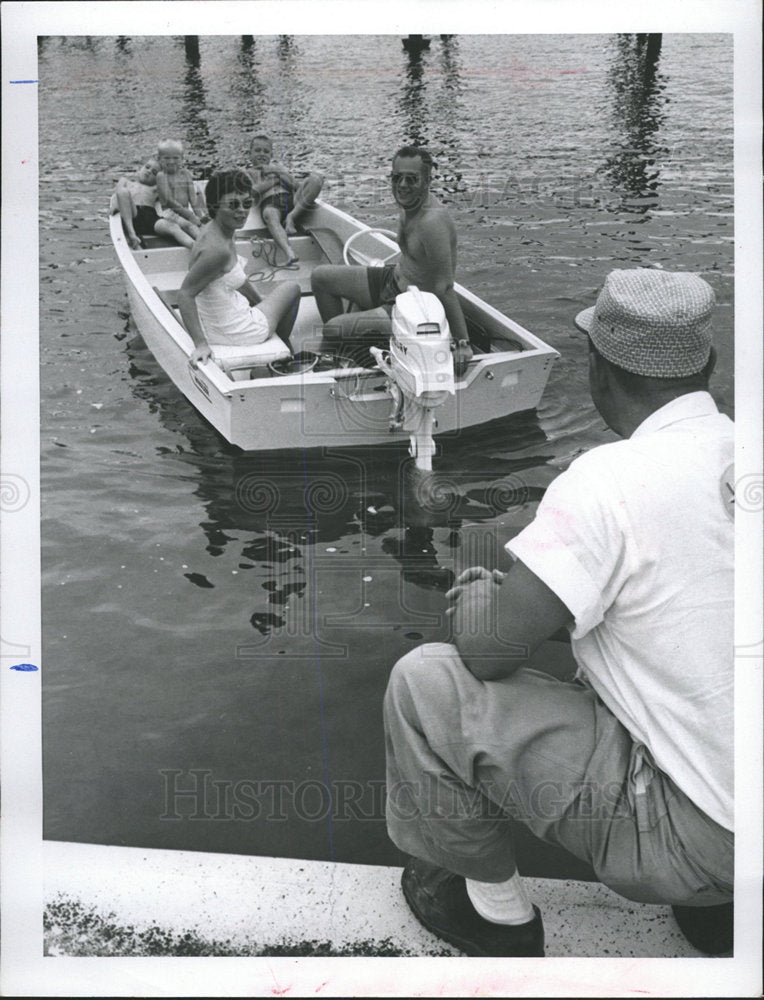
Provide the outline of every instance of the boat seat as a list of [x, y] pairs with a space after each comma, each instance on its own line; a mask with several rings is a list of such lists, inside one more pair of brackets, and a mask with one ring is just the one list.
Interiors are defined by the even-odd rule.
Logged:
[[306, 227], [305, 232], [312, 237], [326, 259], [331, 264], [343, 264], [343, 242], [334, 231], [326, 228]]
[[[238, 370], [267, 365], [274, 361], [292, 356], [290, 349], [277, 334], [273, 333], [266, 341], [252, 345], [212, 345], [213, 358], [222, 370], [231, 375]], [[185, 328], [177, 303], [178, 290], [164, 290], [153, 286], [155, 292], [177, 321]]]

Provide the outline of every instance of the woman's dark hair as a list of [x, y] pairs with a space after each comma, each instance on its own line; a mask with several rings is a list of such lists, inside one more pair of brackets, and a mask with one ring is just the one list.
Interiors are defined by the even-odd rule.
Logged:
[[233, 193], [243, 195], [252, 193], [252, 180], [247, 172], [238, 169], [224, 170], [215, 172], [207, 183], [205, 189], [205, 200], [210, 218], [214, 218], [221, 199], [226, 195]]

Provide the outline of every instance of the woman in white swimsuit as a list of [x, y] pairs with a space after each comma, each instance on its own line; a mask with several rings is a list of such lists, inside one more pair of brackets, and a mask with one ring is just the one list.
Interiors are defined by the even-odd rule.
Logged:
[[244, 346], [262, 343], [275, 333], [291, 348], [289, 339], [299, 306], [300, 286], [295, 282], [279, 282], [266, 298], [261, 298], [246, 278], [243, 268], [246, 260], [236, 254], [234, 233], [243, 227], [253, 201], [250, 178], [244, 171], [232, 170], [215, 173], [205, 187], [205, 196], [211, 221], [204, 229], [191, 250], [189, 270], [178, 293], [178, 304], [183, 320], [195, 346], [190, 363], [197, 365], [208, 360], [216, 346]]

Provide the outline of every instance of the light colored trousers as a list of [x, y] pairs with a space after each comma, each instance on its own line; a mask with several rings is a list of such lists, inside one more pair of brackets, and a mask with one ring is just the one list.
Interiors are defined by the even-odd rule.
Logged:
[[563, 847], [590, 864], [603, 883], [625, 897], [645, 902], [711, 905], [732, 899], [734, 835], [711, 820], [655, 765], [646, 747], [633, 739], [591, 689], [577, 682], [563, 682], [532, 670], [520, 670], [507, 680], [480, 682], [464, 667], [454, 646], [438, 642], [421, 646], [401, 659], [391, 673], [384, 706], [387, 761], [387, 827], [392, 840], [401, 850], [478, 881], [495, 882], [508, 878], [516, 869], [508, 815], [526, 824], [539, 838]]

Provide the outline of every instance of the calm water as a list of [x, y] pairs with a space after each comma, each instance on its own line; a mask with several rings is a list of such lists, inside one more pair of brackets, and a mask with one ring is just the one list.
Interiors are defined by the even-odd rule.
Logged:
[[[732, 415], [733, 243], [731, 39], [725, 36], [665, 36], [658, 65], [644, 69], [630, 36], [452, 36], [412, 60], [395, 36], [259, 38], [248, 49], [238, 37], [201, 38], [199, 65], [188, 63], [181, 38], [51, 38], [40, 41], [40, 313], [42, 401], [45, 836], [53, 839], [397, 864], [381, 818], [383, 767], [381, 699], [393, 661], [422, 640], [447, 638], [444, 593], [460, 566], [493, 560], [495, 547], [530, 521], [544, 488], [581, 451], [611, 438], [587, 397], [585, 344], [570, 322], [614, 266], [648, 266], [699, 271], [718, 296], [716, 399]], [[371, 224], [390, 226], [395, 219], [384, 180], [391, 151], [405, 141], [427, 142], [438, 164], [433, 189], [452, 209], [460, 231], [459, 280], [561, 351], [539, 412], [507, 421], [500, 431], [446, 444], [428, 496], [419, 494], [401, 454], [352, 450], [289, 459], [235, 454], [177, 393], [135, 333], [106, 229], [106, 200], [116, 179], [167, 135], [182, 138], [194, 171], [242, 161], [251, 132], [265, 128], [297, 170], [313, 166], [328, 175], [325, 198]], [[527, 872], [584, 874], [559, 856], [524, 845], [521, 865]]]

